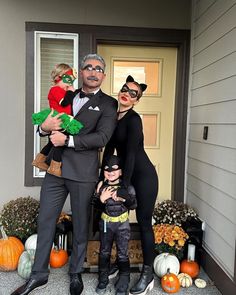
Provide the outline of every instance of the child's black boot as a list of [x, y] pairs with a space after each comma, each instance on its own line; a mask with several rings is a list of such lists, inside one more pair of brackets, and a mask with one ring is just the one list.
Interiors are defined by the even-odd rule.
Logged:
[[128, 293], [130, 278], [130, 266], [129, 261], [120, 261], [118, 262], [119, 270], [119, 277], [115, 285], [116, 293], [114, 294], [119, 295], [127, 295]]
[[110, 255], [109, 257], [100, 257], [99, 260], [99, 269], [98, 284], [96, 288], [96, 293], [99, 294], [104, 294], [106, 291], [107, 286], [109, 283], [109, 277], [108, 279], [109, 273], [110, 259]]

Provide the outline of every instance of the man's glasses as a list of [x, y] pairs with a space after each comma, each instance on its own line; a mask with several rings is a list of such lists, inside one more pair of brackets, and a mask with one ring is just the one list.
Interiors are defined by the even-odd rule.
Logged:
[[93, 70], [97, 72], [98, 73], [104, 73], [104, 69], [98, 65], [94, 67], [90, 64], [87, 64], [87, 66], [86, 64], [82, 70], [86, 70], [90, 72], [94, 71]]
[[138, 95], [138, 91], [133, 89], [131, 89], [125, 84], [124, 84], [121, 89], [120, 91], [123, 93], [126, 92], [128, 92], [131, 98], [136, 98]]

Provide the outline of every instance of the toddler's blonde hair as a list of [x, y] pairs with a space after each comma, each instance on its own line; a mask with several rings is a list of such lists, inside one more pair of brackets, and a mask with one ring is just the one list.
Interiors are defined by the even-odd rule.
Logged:
[[60, 64], [57, 64], [53, 70], [52, 69], [51, 75], [52, 81], [55, 85], [58, 81], [62, 76], [66, 72], [72, 68], [67, 64], [63, 63]]

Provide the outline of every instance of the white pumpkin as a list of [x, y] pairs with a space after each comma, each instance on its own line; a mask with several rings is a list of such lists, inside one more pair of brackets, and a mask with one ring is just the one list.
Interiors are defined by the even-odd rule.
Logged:
[[191, 276], [185, 273], [180, 273], [178, 276], [179, 281], [181, 286], [185, 288], [186, 288], [190, 287], [193, 283], [192, 278], [190, 277]]
[[23, 252], [20, 257], [19, 260], [17, 269], [18, 273], [22, 278], [27, 279], [29, 278], [31, 273], [33, 262], [34, 262], [35, 250], [31, 249], [28, 250]]
[[173, 274], [178, 275], [180, 268], [180, 264], [178, 259], [175, 255], [167, 253], [164, 253], [160, 254], [155, 258], [153, 266], [154, 268], [154, 270], [157, 276], [161, 278], [162, 277], [168, 272], [168, 268], [170, 273], [175, 273]]
[[34, 250], [36, 249], [37, 241], [37, 234], [34, 234], [32, 235], [26, 240], [25, 245], [25, 250], [34, 249]]

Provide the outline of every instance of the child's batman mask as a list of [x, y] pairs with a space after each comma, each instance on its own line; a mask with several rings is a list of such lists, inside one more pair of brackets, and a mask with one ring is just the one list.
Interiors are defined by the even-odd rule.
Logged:
[[107, 159], [105, 159], [104, 164], [104, 170], [110, 172], [115, 171], [121, 169], [121, 165], [120, 160], [116, 155], [113, 155], [111, 156]]

